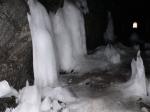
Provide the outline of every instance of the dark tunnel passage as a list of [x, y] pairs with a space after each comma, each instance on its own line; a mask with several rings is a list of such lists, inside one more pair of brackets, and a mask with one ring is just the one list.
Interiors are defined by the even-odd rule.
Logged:
[[[137, 34], [139, 37], [139, 44], [143, 44], [146, 42], [150, 42], [149, 35], [150, 37], [150, 21], [149, 23], [150, 15], [148, 11], [149, 9], [148, 3], [145, 2], [147, 1], [143, 1], [127, 0], [120, 1], [118, 0], [111, 0], [113, 1], [108, 0], [104, 1], [105, 0], [98, 1], [98, 0], [94, 2], [89, 0], [88, 1], [89, 8], [90, 12], [88, 16], [87, 14], [87, 20], [91, 21], [88, 24], [91, 22], [92, 25], [89, 29], [87, 26], [87, 44], [89, 44], [90, 48], [96, 47], [96, 45], [101, 44], [104, 44], [103, 36], [106, 29], [107, 23], [107, 13], [109, 10], [112, 14], [112, 19], [113, 19], [115, 35], [117, 36], [117, 40], [125, 44], [126, 45], [130, 46], [130, 37], [132, 34], [133, 33], [137, 33]], [[133, 29], [132, 26], [133, 22], [137, 22], [138, 23], [138, 27], [137, 29]], [[95, 41], [92, 43], [97, 43], [93, 45], [93, 47], [91, 47], [92, 45], [90, 43], [91, 41]], [[91, 20], [94, 19], [93, 21]]]
[[[148, 11], [149, 10], [150, 10], [149, 5], [150, 4], [146, 2], [148, 1], [125, 0], [121, 1], [117, 0], [87, 0], [88, 7], [89, 9], [89, 13], [85, 15], [84, 14], [86, 30], [87, 44], [87, 48], [90, 50], [94, 49], [98, 46], [104, 44], [105, 44], [103, 36], [104, 36], [104, 32], [106, 31], [108, 21], [107, 16], [108, 11], [111, 12], [114, 25], [114, 28], [115, 34], [117, 38], [116, 40], [119, 41], [128, 46], [131, 46], [130, 37], [132, 34], [133, 33], [137, 33], [137, 34], [139, 37], [139, 42], [136, 43], [143, 45], [141, 44], [143, 44], [150, 41], [149, 37], [150, 35], [150, 21], [149, 23], [150, 15]], [[47, 9], [48, 10], [57, 11], [58, 8], [63, 6], [63, 0], [48, 0], [50, 1], [44, 0], [39, 0]], [[138, 23], [138, 27], [137, 29], [133, 29], [132, 26], [133, 22], [137, 22]]]

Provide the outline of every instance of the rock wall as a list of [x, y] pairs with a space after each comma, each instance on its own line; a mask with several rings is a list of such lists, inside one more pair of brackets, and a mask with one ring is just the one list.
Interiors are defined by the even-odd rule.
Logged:
[[10, 84], [12, 86], [18, 89], [22, 87], [25, 84], [26, 80], [30, 80], [31, 83], [33, 78], [32, 61], [32, 45], [29, 27], [28, 25], [26, 13], [27, 13], [27, 6], [23, 0], [1, 0], [0, 3], [0, 80], [7, 80]]

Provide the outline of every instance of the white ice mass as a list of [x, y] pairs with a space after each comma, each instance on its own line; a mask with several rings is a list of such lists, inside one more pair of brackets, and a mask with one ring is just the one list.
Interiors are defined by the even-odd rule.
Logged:
[[140, 55], [140, 51], [138, 51], [136, 61], [134, 58], [131, 63], [132, 74], [130, 80], [124, 84], [123, 84], [119, 87], [122, 88], [123, 94], [127, 97], [135, 96], [138, 97], [142, 97], [142, 98], [147, 96], [147, 83], [145, 75], [145, 69], [143, 63], [143, 61]]
[[76, 65], [75, 60], [73, 56], [73, 52], [74, 52], [72, 43], [71, 34], [68, 29], [66, 25], [66, 22], [64, 18], [63, 10], [61, 9], [59, 9], [56, 14], [54, 14], [50, 12], [50, 16], [49, 16], [52, 21], [53, 25], [54, 37], [56, 45], [58, 58], [59, 66], [60, 69], [66, 71], [71, 71], [75, 66]]
[[66, 18], [64, 18], [66, 22], [68, 29], [71, 34], [71, 38], [73, 43], [73, 51], [75, 57], [77, 55], [78, 56], [86, 54], [87, 50], [86, 49], [86, 42], [85, 33], [84, 20], [83, 15], [79, 9], [78, 7], [66, 0], [64, 3], [63, 12], [64, 10], [64, 17]]
[[60, 68], [62, 71], [66, 71], [68, 72], [72, 70], [76, 70], [76, 67], [78, 63], [78, 58], [82, 57], [87, 54], [86, 44], [85, 31], [83, 14], [80, 9], [79, 7], [81, 7], [80, 4], [84, 6], [86, 8], [82, 9], [88, 10], [87, 7], [87, 5], [85, 1], [77, 1], [77, 6], [69, 1], [67, 0], [65, 0], [63, 8], [58, 9], [58, 11], [54, 14], [50, 12], [50, 20], [52, 21], [53, 25], [54, 36], [57, 48], [60, 67]]
[[19, 105], [11, 112], [41, 112], [40, 110], [41, 100], [41, 96], [39, 91], [37, 87], [38, 86], [27, 86], [25, 87], [21, 90], [20, 91], [18, 99]]
[[57, 75], [57, 65], [55, 53], [53, 38], [53, 33], [51, 29], [51, 22], [50, 22], [48, 14], [46, 10], [43, 6], [42, 4], [35, 0], [29, 0], [28, 3], [30, 10], [30, 14], [28, 14], [28, 19], [30, 27], [32, 39], [33, 51], [33, 57], [34, 75], [34, 83], [40, 87], [51, 86], [51, 87], [56, 86], [58, 82]]

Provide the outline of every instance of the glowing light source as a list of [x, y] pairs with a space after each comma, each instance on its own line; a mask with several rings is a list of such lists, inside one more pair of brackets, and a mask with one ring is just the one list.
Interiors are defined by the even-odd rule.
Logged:
[[137, 29], [138, 27], [138, 23], [137, 22], [133, 22], [133, 27], [132, 25], [133, 29]]

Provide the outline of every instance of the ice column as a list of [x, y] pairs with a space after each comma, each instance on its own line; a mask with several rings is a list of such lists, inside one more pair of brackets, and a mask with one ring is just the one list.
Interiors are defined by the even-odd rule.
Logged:
[[61, 9], [59, 9], [56, 14], [54, 14], [50, 12], [49, 17], [52, 22], [54, 34], [56, 45], [59, 62], [59, 66], [61, 70], [69, 72], [75, 67], [75, 61], [73, 55], [74, 50], [73, 49], [73, 43], [71, 38], [71, 34], [68, 29], [65, 22], [65, 18], [63, 12], [63, 10]]
[[88, 5], [84, 2], [79, 1], [77, 2], [78, 4], [74, 4], [67, 0], [65, 0], [63, 8], [58, 9], [58, 11], [54, 15], [51, 11], [49, 15], [49, 17], [53, 24], [54, 35], [57, 48], [58, 52], [58, 57], [60, 66], [60, 70], [69, 72], [73, 70], [78, 71], [77, 67], [75, 66], [78, 66], [78, 60], [85, 55], [86, 55], [87, 52], [86, 47], [86, 43], [85, 30], [83, 14], [78, 6], [80, 3], [80, 5], [84, 4], [86, 8], [87, 6]]
[[31, 32], [32, 41], [33, 49], [33, 59], [34, 77], [34, 83], [40, 87], [50, 86], [54, 87], [57, 83], [57, 67], [55, 53], [53, 42], [53, 33], [51, 29], [51, 24], [50, 22], [48, 13], [47, 13], [45, 8], [39, 2], [35, 0], [29, 0], [28, 3], [30, 10], [30, 14], [28, 14], [28, 19]]
[[86, 46], [85, 30], [84, 21], [83, 15], [78, 7], [70, 2], [66, 0], [64, 2], [64, 3], [63, 11], [65, 22], [70, 33], [71, 33], [71, 37], [73, 44], [73, 52], [75, 57], [77, 56], [81, 56], [87, 53]]

